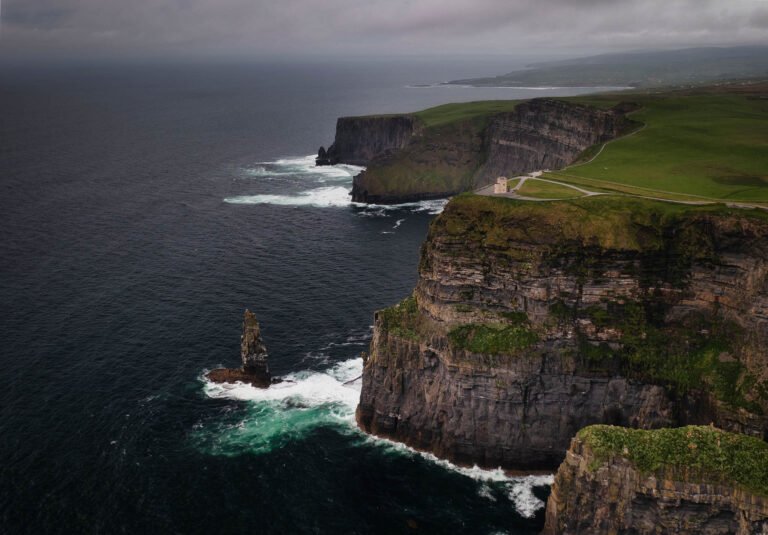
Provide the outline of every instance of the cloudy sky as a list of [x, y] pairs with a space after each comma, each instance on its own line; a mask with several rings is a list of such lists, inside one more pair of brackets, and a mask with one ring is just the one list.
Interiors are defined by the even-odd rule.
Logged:
[[555, 53], [736, 44], [768, 44], [768, 0], [1, 0], [0, 54], [15, 56], [95, 55], [228, 54], [260, 56], [317, 54], [338, 55], [457, 54], [505, 54], [537, 49]]

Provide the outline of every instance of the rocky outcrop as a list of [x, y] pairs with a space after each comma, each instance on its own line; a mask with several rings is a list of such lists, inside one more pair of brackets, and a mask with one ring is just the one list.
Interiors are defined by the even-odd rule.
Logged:
[[612, 109], [604, 110], [553, 99], [535, 99], [517, 105], [512, 112], [462, 118], [427, 127], [416, 115], [340, 118], [337, 125], [336, 140], [327, 151], [321, 146], [317, 160], [318, 165], [345, 163], [366, 165], [367, 169], [354, 178], [352, 196], [354, 202], [389, 204], [447, 197], [491, 183], [499, 176], [511, 176], [536, 170], [561, 168], [573, 162], [588, 147], [614, 138], [638, 125], [624, 117], [635, 106], [623, 104]]
[[316, 165], [334, 165], [340, 163], [359, 165], [368, 165], [373, 158], [389, 151], [405, 147], [412, 137], [422, 129], [421, 121], [410, 115], [383, 115], [381, 116], [353, 117], [342, 117], [337, 120], [335, 139], [334, 143], [327, 149], [320, 147], [316, 161]]
[[243, 331], [241, 338], [241, 353], [242, 367], [237, 369], [221, 368], [212, 370], [208, 374], [208, 378], [215, 382], [227, 382], [232, 383], [238, 381], [251, 384], [256, 387], [267, 388], [272, 381], [268, 366], [268, 354], [260, 333], [260, 326], [254, 314], [246, 309], [244, 314]]
[[661, 533], [719, 535], [768, 533], [768, 498], [765, 486], [768, 473], [768, 446], [763, 442], [705, 427], [647, 432], [612, 429], [588, 428], [575, 437], [557, 474], [547, 505], [544, 535], [656, 534]]
[[522, 469], [555, 468], [563, 459], [571, 437], [584, 426], [600, 422], [647, 429], [714, 421], [719, 427], [763, 437], [768, 430], [768, 375], [768, 219], [761, 214], [722, 208], [686, 208], [650, 201], [597, 198], [561, 203], [531, 203], [468, 195], [456, 197], [433, 223], [422, 253], [414, 298], [377, 314], [373, 341], [364, 367], [363, 388], [356, 418], [363, 429], [460, 462]]

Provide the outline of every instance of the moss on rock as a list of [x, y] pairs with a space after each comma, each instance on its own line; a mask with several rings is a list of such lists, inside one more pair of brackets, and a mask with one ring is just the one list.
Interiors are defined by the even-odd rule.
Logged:
[[642, 473], [651, 474], [663, 470], [684, 473], [687, 478], [705, 482], [738, 485], [751, 492], [768, 497], [768, 443], [753, 437], [727, 432], [708, 426], [690, 426], [672, 429], [662, 429], [650, 431], [602, 425], [594, 425], [581, 430], [577, 435], [594, 453], [597, 463], [590, 468], [595, 469], [615, 456], [627, 459]]

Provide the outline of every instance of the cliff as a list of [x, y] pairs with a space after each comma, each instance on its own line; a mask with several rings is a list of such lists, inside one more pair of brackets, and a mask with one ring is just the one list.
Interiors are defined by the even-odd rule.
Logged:
[[744, 535], [768, 532], [768, 444], [759, 440], [706, 427], [693, 427], [656, 431], [642, 431], [596, 426], [585, 429], [574, 438], [564, 461], [559, 469], [547, 505], [545, 535], [556, 535], [633, 533], [638, 535], [664, 533], [713, 535], [726, 533]]
[[413, 138], [404, 148], [378, 155], [369, 162], [367, 169], [353, 179], [352, 201], [380, 204], [392, 204], [447, 197], [463, 191], [471, 190], [474, 185], [474, 175], [485, 160], [484, 137], [484, 122], [475, 120], [464, 120], [428, 129]]
[[207, 374], [210, 380], [220, 383], [224, 382], [233, 383], [238, 381], [251, 384], [256, 387], [265, 388], [269, 386], [272, 381], [268, 366], [268, 353], [261, 336], [260, 326], [254, 314], [246, 309], [243, 322], [243, 332], [241, 336], [241, 355], [242, 367], [237, 369], [221, 368], [212, 370]]
[[504, 107], [513, 111], [502, 111], [477, 103], [454, 105], [445, 112], [447, 119], [430, 110], [410, 116], [386, 116], [378, 118], [348, 118], [339, 120], [335, 144], [324, 154], [322, 149], [317, 162], [363, 163], [369, 167], [354, 179], [352, 195], [354, 202], [379, 203], [396, 203], [451, 196], [492, 182], [499, 176], [510, 176], [546, 168], [556, 169], [571, 163], [588, 147], [611, 139], [635, 126], [625, 116], [625, 112], [633, 108], [625, 105], [606, 110], [550, 99], [535, 99]]
[[321, 146], [316, 161], [317, 165], [333, 165], [339, 163], [358, 165], [367, 165], [375, 156], [384, 154], [388, 151], [405, 147], [413, 136], [421, 131], [422, 125], [418, 119], [410, 115], [383, 115], [381, 116], [355, 117], [342, 117], [337, 120], [335, 139], [333, 144], [326, 150]]
[[558, 203], [530, 203], [464, 194], [452, 200], [431, 227], [421, 258], [415, 296], [376, 315], [374, 335], [365, 365], [357, 420], [365, 431], [398, 440], [458, 462], [526, 469], [557, 467], [575, 433], [589, 424], [606, 423], [645, 429], [715, 422], [718, 427], [764, 437], [768, 429], [768, 219], [762, 212], [679, 205], [625, 198], [590, 198]]
[[620, 108], [604, 110], [562, 101], [546, 99], [536, 99], [517, 106], [514, 112], [497, 115], [491, 121], [486, 132], [487, 158], [481, 170], [475, 176], [475, 184], [485, 184], [493, 182], [498, 176], [509, 176], [544, 169], [559, 169], [573, 162], [584, 150], [593, 145], [603, 143], [617, 137], [632, 127], [633, 123], [626, 119], [623, 112], [634, 108], [625, 106]]

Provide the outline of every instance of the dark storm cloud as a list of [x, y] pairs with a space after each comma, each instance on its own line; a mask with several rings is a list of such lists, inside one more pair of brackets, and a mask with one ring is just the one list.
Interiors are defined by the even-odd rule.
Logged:
[[7, 54], [104, 51], [131, 53], [156, 53], [160, 52], [277, 54], [326, 53], [505, 53], [534, 48], [553, 50], [606, 49], [716, 45], [765, 42], [768, 23], [768, 0], [370, 0], [24, 0], [2, 0], [2, 37], [0, 47]]

